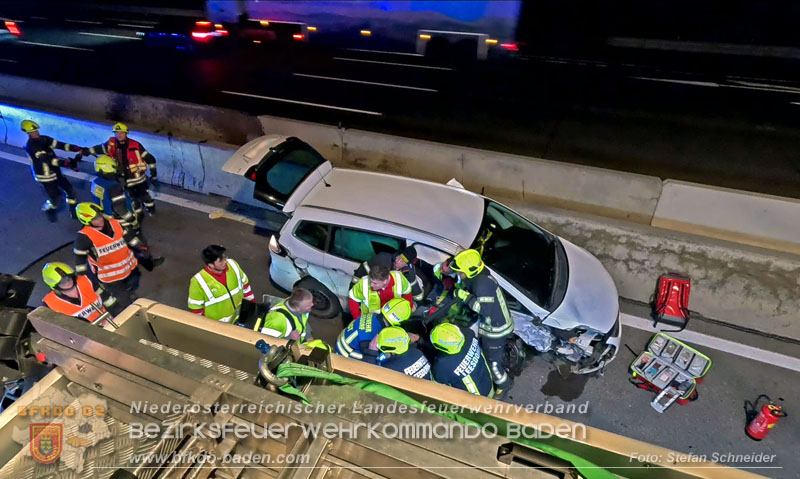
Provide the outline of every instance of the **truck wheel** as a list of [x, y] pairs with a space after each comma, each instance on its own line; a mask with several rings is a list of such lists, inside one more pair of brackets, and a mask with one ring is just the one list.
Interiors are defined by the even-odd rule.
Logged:
[[330, 319], [338, 316], [341, 312], [341, 305], [338, 297], [334, 294], [324, 285], [313, 277], [307, 276], [296, 283], [295, 286], [307, 289], [312, 293], [314, 300], [314, 306], [310, 314], [321, 319]]

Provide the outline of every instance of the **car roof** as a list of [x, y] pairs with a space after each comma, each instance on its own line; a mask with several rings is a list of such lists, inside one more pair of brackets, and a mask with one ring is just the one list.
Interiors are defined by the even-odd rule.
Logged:
[[466, 247], [471, 244], [478, 232], [484, 213], [484, 200], [482, 196], [461, 188], [393, 175], [337, 168], [333, 168], [325, 177], [325, 182], [318, 183], [300, 202], [301, 206], [329, 209], [373, 218], [402, 225], [433, 234]]

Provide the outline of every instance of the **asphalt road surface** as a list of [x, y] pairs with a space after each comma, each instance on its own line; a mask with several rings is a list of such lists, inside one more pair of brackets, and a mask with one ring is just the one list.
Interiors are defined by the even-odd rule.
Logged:
[[[800, 348], [797, 344], [782, 342], [695, 321], [690, 326], [698, 347], [712, 358], [713, 365], [704, 383], [699, 386], [699, 400], [684, 406], [674, 405], [662, 415], [649, 407], [653, 394], [637, 389], [628, 382], [628, 368], [634, 356], [625, 348], [601, 375], [561, 377], [556, 368], [544, 355], [532, 358], [512, 389], [508, 402], [524, 406], [539, 407], [541, 412], [564, 405], [586, 406], [586, 412], [550, 414], [710, 460], [720, 459], [727, 465], [746, 468], [752, 472], [774, 478], [800, 478], [800, 457], [796, 454], [800, 433], [791, 416], [780, 422], [763, 442], [755, 442], [744, 436], [745, 417], [743, 403], [762, 393], [768, 394], [792, 414], [800, 396], [800, 370], [789, 361], [782, 367], [770, 363], [771, 353], [779, 353], [791, 358], [800, 358]], [[209, 243], [223, 244], [248, 273], [256, 297], [265, 293], [280, 295], [268, 282], [268, 237], [280, 224], [279, 216], [262, 210], [161, 185], [157, 202], [157, 215], [146, 218], [144, 228], [154, 253], [167, 257], [165, 264], [152, 273], [144, 272], [138, 295], [178, 308], [185, 308], [189, 278], [202, 267], [199, 251]], [[41, 268], [48, 261], [74, 262], [70, 243], [80, 226], [61, 209], [57, 223], [49, 223], [37, 209], [45, 198], [39, 186], [32, 181], [23, 151], [5, 147], [0, 153], [0, 208], [5, 212], [0, 222], [6, 253], [0, 257], [0, 271], [24, 274], [38, 281]], [[331, 343], [344, 325], [342, 318], [323, 320], [311, 318], [315, 336]], [[645, 347], [652, 331], [623, 326], [623, 343], [638, 351]], [[84, 164], [82, 179], [71, 177], [81, 200], [88, 200], [88, 164]], [[727, 454], [754, 454], [765, 453], [770, 459], [751, 463], [725, 459]], [[30, 305], [36, 305], [47, 291], [39, 280]], [[646, 313], [623, 302], [623, 310], [635, 317]], [[224, 210], [225, 216], [213, 220], [209, 212]]]
[[800, 77], [761, 77], [758, 72], [748, 73], [744, 59], [737, 71], [700, 74], [621, 62], [611, 63], [565, 58], [533, 57], [470, 63], [436, 62], [408, 51], [383, 51], [366, 36], [349, 49], [327, 49], [320, 37], [311, 36], [309, 44], [275, 45], [247, 45], [209, 54], [188, 54], [176, 50], [148, 48], [142, 34], [156, 27], [144, 20], [97, 17], [89, 21], [76, 18], [51, 19], [45, 12], [20, 24], [22, 37], [0, 36], [0, 72], [231, 108], [254, 114], [269, 114], [594, 166], [800, 198], [800, 156], [797, 151], [800, 111]]

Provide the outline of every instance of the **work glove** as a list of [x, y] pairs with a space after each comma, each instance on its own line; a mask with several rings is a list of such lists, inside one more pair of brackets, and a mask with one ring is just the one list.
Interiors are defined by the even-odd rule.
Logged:
[[80, 154], [84, 156], [90, 156], [93, 154], [90, 152], [90, 148], [86, 147], [81, 147], [81, 149]]
[[471, 293], [468, 291], [462, 288], [457, 288], [455, 294], [458, 299], [465, 302], [471, 297]]

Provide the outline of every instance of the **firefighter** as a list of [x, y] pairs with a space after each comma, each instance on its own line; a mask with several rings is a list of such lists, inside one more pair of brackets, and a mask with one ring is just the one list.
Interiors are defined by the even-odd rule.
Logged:
[[100, 155], [95, 161], [95, 170], [98, 176], [92, 181], [91, 190], [95, 202], [102, 207], [105, 215], [110, 216], [120, 221], [123, 226], [138, 232], [143, 215], [142, 203], [132, 199], [121, 185], [117, 162], [108, 155]]
[[74, 245], [76, 264], [75, 270], [79, 275], [87, 274], [97, 281], [114, 298], [107, 307], [113, 306], [118, 301], [120, 310], [131, 304], [135, 298], [134, 291], [138, 288], [140, 276], [138, 267], [139, 262], [149, 270], [163, 263], [164, 258], [154, 258], [136, 235], [122, 226], [118, 220], [104, 216], [100, 207], [93, 203], [83, 202], [76, 206], [77, 219], [85, 226], [78, 232]]
[[413, 299], [411, 293], [411, 288], [406, 278], [399, 271], [390, 271], [385, 265], [379, 265], [370, 269], [369, 274], [359, 279], [352, 287], [349, 293], [349, 310], [353, 318], [358, 318], [365, 313], [377, 313], [390, 299], [403, 298], [413, 305]]
[[47, 215], [49, 220], [53, 223], [57, 219], [55, 214], [60, 190], [65, 194], [69, 212], [74, 218], [74, 207], [77, 202], [74, 189], [70, 182], [66, 179], [61, 171], [61, 166], [67, 166], [77, 171], [77, 156], [71, 160], [65, 160], [57, 158], [53, 149], [58, 149], [71, 152], [81, 152], [82, 148], [40, 134], [38, 124], [31, 120], [23, 120], [20, 127], [29, 137], [24, 148], [31, 160], [34, 179], [42, 185], [48, 198], [41, 208]]
[[108, 139], [106, 143], [93, 146], [82, 151], [86, 155], [99, 155], [104, 154], [110, 156], [120, 165], [125, 188], [133, 199], [141, 202], [151, 215], [155, 213], [155, 204], [148, 190], [146, 172], [149, 167], [151, 184], [155, 185], [157, 181], [156, 159], [138, 142], [128, 137], [128, 127], [121, 123], [116, 123], [112, 128], [115, 135]]
[[44, 304], [54, 311], [74, 317], [84, 319], [92, 323], [96, 321], [103, 327], [110, 314], [105, 307], [105, 303], [109, 303], [111, 299], [102, 287], [94, 288], [91, 281], [85, 276], [77, 276], [72, 268], [62, 262], [52, 262], [45, 265], [42, 271], [42, 275], [45, 283], [51, 290], [43, 299]]
[[425, 273], [420, 270], [423, 264], [417, 257], [416, 248], [412, 245], [394, 253], [382, 252], [378, 253], [371, 259], [363, 262], [355, 272], [354, 282], [357, 282], [360, 277], [367, 275], [372, 267], [379, 265], [385, 266], [389, 269], [401, 272], [405, 277], [409, 283], [413, 300], [418, 304], [424, 299], [424, 283], [422, 277]]
[[431, 333], [431, 342], [438, 351], [432, 366], [432, 376], [436, 382], [469, 392], [473, 394], [493, 398], [495, 393], [492, 376], [475, 334], [469, 329], [459, 327], [451, 323], [441, 323], [434, 328]]
[[225, 323], [235, 323], [239, 317], [243, 300], [254, 301], [255, 297], [251, 289], [248, 277], [236, 261], [228, 257], [225, 248], [219, 245], [210, 245], [202, 251], [202, 256], [205, 266], [202, 270], [193, 276], [190, 282], [188, 301], [188, 307], [191, 312]]
[[399, 326], [391, 326], [382, 329], [377, 336], [377, 348], [380, 353], [377, 358], [377, 362], [384, 367], [413, 377], [431, 380], [431, 366], [427, 358], [416, 346], [412, 344], [408, 333]]
[[[375, 363], [378, 353], [376, 337], [384, 327], [399, 325], [410, 318], [412, 310], [409, 300], [401, 298], [395, 298], [388, 301], [380, 310], [380, 314], [376, 313], [366, 312], [355, 319], [340, 333], [335, 346], [336, 352], [343, 356]], [[419, 336], [413, 335], [415, 341]]]
[[462, 287], [455, 289], [455, 295], [464, 305], [480, 317], [478, 332], [482, 351], [488, 362], [498, 396], [503, 394], [512, 387], [513, 381], [507, 373], [503, 364], [503, 353], [506, 340], [514, 331], [514, 323], [507, 307], [503, 291], [496, 281], [486, 269], [479, 252], [473, 249], [468, 249], [456, 254], [448, 268], [458, 275]]
[[314, 305], [312, 293], [305, 288], [294, 288], [289, 297], [272, 306], [264, 319], [257, 319], [253, 329], [267, 335], [278, 338], [295, 340], [303, 343], [312, 341], [311, 329], [308, 323], [308, 316]]

